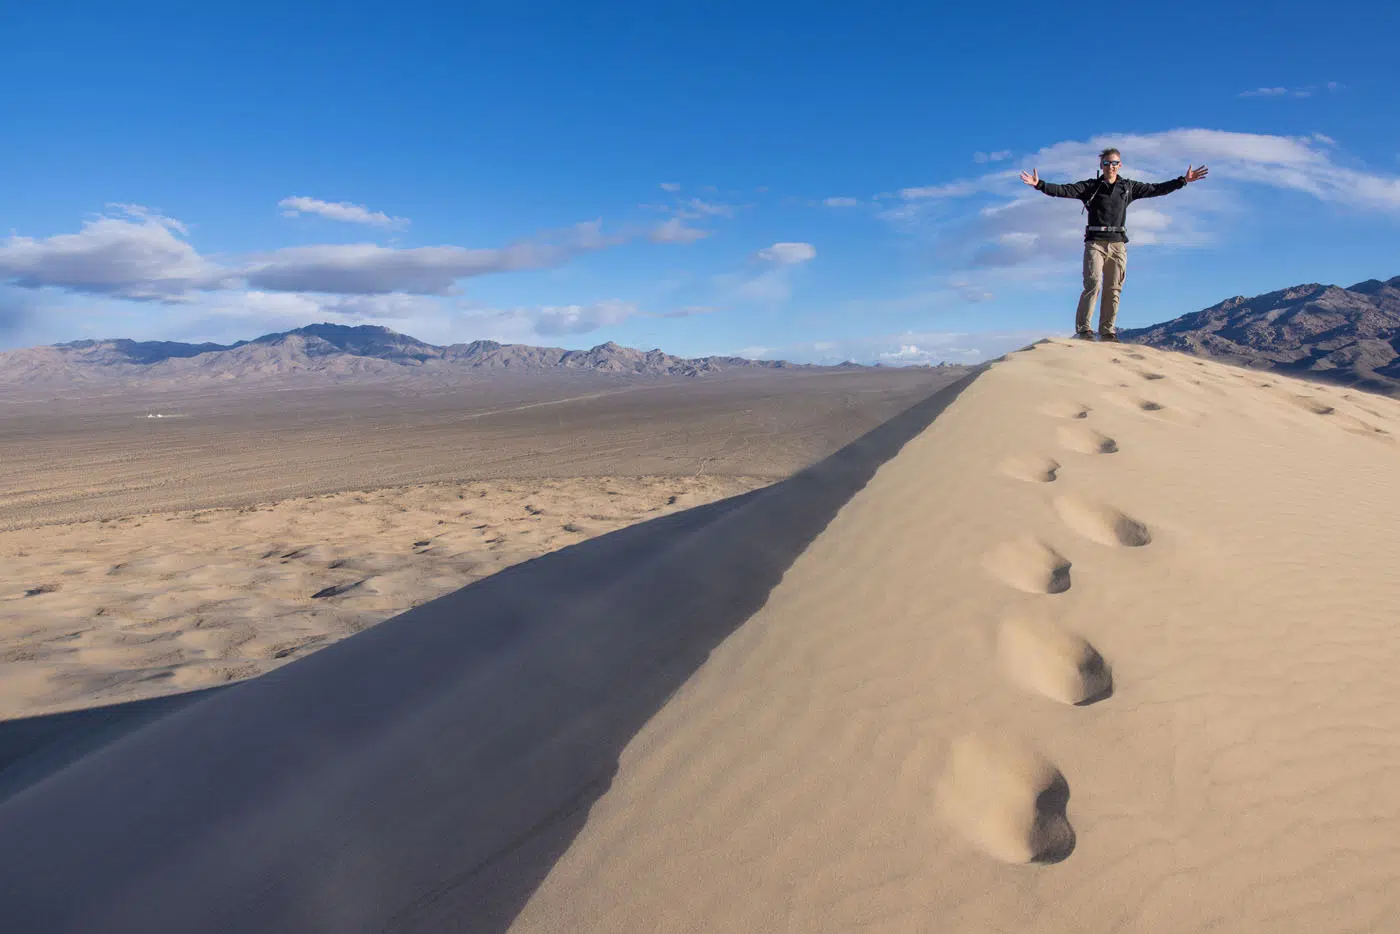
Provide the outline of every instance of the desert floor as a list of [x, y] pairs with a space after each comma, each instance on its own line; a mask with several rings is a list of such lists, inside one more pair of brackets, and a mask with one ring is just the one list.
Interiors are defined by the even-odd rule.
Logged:
[[253, 676], [512, 565], [616, 529], [761, 487], [823, 456], [931, 391], [946, 374], [799, 372], [684, 380], [507, 376], [449, 390], [391, 388], [96, 395], [10, 399], [0, 417], [0, 719], [201, 689]]

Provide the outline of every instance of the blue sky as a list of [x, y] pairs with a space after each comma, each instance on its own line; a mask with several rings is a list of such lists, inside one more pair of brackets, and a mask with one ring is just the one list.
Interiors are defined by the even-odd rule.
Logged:
[[1316, 4], [1017, 7], [809, 3], [198, 4], [49, 2], [5, 4], [0, 25], [0, 349], [91, 337], [230, 341], [319, 321], [380, 324], [438, 343], [486, 338], [584, 348], [607, 340], [680, 354], [741, 353], [806, 361], [922, 362], [974, 360], [1071, 327], [1083, 220], [1075, 203], [1043, 197], [1016, 180], [1023, 167], [1060, 182], [1092, 176], [1102, 144], [1123, 148], [1126, 176], [1159, 181], [1205, 161], [1212, 174], [1183, 192], [1134, 206], [1121, 327], [1160, 321], [1228, 298], [1315, 280], [1340, 284], [1400, 274], [1400, 75], [1395, 66], [1396, 6], [1367, 1], [1326, 16]]

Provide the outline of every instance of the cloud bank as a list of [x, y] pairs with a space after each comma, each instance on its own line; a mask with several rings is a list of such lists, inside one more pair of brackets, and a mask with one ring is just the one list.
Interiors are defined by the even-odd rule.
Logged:
[[188, 231], [180, 222], [136, 205], [111, 205], [116, 212], [83, 222], [80, 232], [38, 239], [13, 235], [0, 244], [0, 278], [24, 288], [56, 287], [74, 292], [143, 301], [178, 301], [191, 291], [224, 288], [235, 278], [230, 272], [201, 257], [185, 239]]
[[[499, 248], [468, 248], [456, 246], [401, 248], [368, 243], [319, 245], [284, 248], [231, 265], [222, 265], [200, 255], [187, 240], [188, 229], [178, 221], [137, 205], [114, 205], [115, 212], [84, 222], [81, 231], [41, 239], [13, 236], [0, 243], [0, 280], [26, 289], [50, 288], [138, 301], [186, 302], [199, 292], [247, 288], [257, 291], [318, 292], [347, 295], [379, 295], [393, 293], [450, 295], [459, 280], [483, 275], [558, 266], [581, 254], [617, 244], [622, 239], [604, 234], [598, 221], [579, 224], [559, 234]], [[684, 232], [673, 231], [671, 242], [686, 242]]]
[[[1208, 198], [1196, 186], [1163, 199], [1140, 203], [1131, 208], [1128, 221], [1133, 244], [1196, 247], [1215, 242], [1223, 215], [1239, 210], [1247, 194], [1260, 188], [1292, 192], [1366, 212], [1400, 214], [1400, 176], [1366, 170], [1344, 163], [1334, 141], [1323, 135], [1291, 137], [1200, 129], [1182, 129], [1153, 134], [1108, 135], [1050, 145], [1023, 159], [1023, 168], [1037, 167], [1042, 178], [1064, 182], [1094, 176], [1099, 150], [1111, 145], [1123, 150], [1125, 175], [1142, 180], [1165, 180], [1183, 174], [1189, 164], [1210, 164], [1211, 176], [1199, 184], [1211, 190]], [[1083, 219], [1072, 202], [1049, 198], [1020, 184], [1018, 168], [1007, 168], [972, 177], [901, 189], [898, 204], [881, 215], [902, 229], [932, 236], [938, 261], [950, 268], [1011, 268], [1044, 261], [1061, 262], [1081, 244]]]

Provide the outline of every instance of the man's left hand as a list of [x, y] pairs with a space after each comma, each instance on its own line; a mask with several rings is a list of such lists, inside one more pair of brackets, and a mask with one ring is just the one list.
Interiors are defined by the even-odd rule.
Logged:
[[1198, 168], [1189, 167], [1185, 177], [1186, 182], [1189, 183], [1196, 181], [1204, 177], [1208, 174], [1208, 169], [1204, 164]]

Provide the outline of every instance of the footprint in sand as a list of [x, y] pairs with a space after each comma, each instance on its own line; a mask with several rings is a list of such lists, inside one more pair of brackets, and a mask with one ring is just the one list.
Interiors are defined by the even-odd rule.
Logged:
[[1090, 407], [1077, 403], [1061, 400], [1057, 400], [1045, 404], [1040, 407], [1041, 412], [1056, 418], [1077, 419], [1086, 419], [1091, 411]]
[[1008, 585], [1028, 593], [1058, 594], [1069, 590], [1071, 585], [1070, 570], [1071, 562], [1047, 544], [1029, 536], [1003, 543], [984, 556], [983, 564], [988, 571]]
[[1152, 539], [1149, 529], [1144, 523], [1108, 505], [1091, 501], [1078, 496], [1068, 494], [1054, 498], [1055, 509], [1067, 526], [1082, 536], [1100, 544], [1116, 547], [1140, 547], [1151, 543]]
[[1061, 467], [1060, 463], [1051, 458], [1036, 456], [1012, 456], [1004, 460], [999, 466], [1000, 473], [1012, 478], [1029, 482], [1054, 482], [1057, 478], [1057, 473]]
[[1331, 415], [1336, 413], [1336, 408], [1320, 401], [1313, 397], [1302, 395], [1295, 395], [1290, 397], [1293, 402], [1306, 411], [1319, 415]]
[[1118, 452], [1118, 445], [1114, 439], [1084, 425], [1066, 425], [1059, 428], [1057, 435], [1060, 444], [1067, 449], [1086, 454], [1109, 454]]
[[356, 589], [365, 584], [367, 579], [356, 580], [356, 581], [333, 585], [324, 588], [311, 595], [311, 599], [322, 599], [339, 596]]
[[1112, 673], [1104, 658], [1087, 640], [1051, 621], [1042, 619], [1012, 618], [1003, 623], [998, 635], [998, 655], [1004, 672], [1009, 679], [1028, 690], [1064, 704], [1086, 706], [1108, 698], [1113, 692]]
[[[1287, 397], [1291, 403], [1310, 413], [1331, 418], [1340, 427], [1346, 432], [1393, 444], [1394, 439], [1389, 431], [1353, 415], [1342, 412], [1314, 396], [1302, 394], [1294, 394]], [[1374, 414], [1373, 410], [1363, 409], [1368, 412]]]
[[1075, 833], [1066, 815], [1070, 787], [1060, 771], [1025, 741], [1012, 737], [973, 734], [959, 738], [951, 746], [947, 766], [937, 789], [937, 803], [942, 816], [974, 846], [996, 859], [1010, 863], [1056, 863], [1068, 857], [1075, 847]]
[[1166, 379], [1165, 375], [1160, 373], [1149, 371], [1140, 371], [1139, 374], [1144, 380], [1152, 381]]
[[1343, 394], [1342, 399], [1356, 405], [1360, 410], [1373, 417], [1380, 419], [1386, 419], [1385, 415], [1375, 409], [1360, 404], [1360, 400], [1355, 395], [1349, 394]]
[[1119, 393], [1109, 393], [1104, 396], [1116, 406], [1138, 413], [1152, 414], [1156, 419], [1165, 419], [1173, 421], [1190, 421], [1190, 413], [1176, 407], [1175, 403], [1169, 406], [1157, 400], [1133, 391], [1131, 387], [1124, 387], [1130, 391]]

